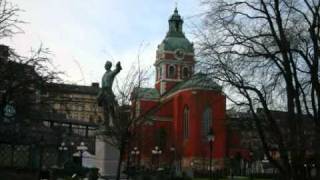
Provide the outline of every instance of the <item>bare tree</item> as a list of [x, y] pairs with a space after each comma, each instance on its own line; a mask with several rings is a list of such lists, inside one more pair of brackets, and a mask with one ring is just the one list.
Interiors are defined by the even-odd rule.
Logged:
[[[14, 47], [9, 47], [5, 45], [0, 45], [0, 113], [0, 117], [3, 117], [3, 110], [4, 106], [11, 102], [14, 103], [17, 110], [17, 116], [21, 119], [26, 119], [30, 118], [30, 113], [36, 113], [35, 110], [39, 110], [40, 103], [45, 100], [40, 101], [40, 90], [44, 90], [44, 84], [50, 82], [59, 80], [58, 75], [61, 72], [57, 72], [50, 61], [50, 51], [42, 46], [35, 50], [31, 50], [31, 55], [27, 57], [19, 55], [14, 51]], [[20, 8], [6, 0], [0, 0], [0, 40], [12, 37], [18, 33], [24, 32], [19, 26], [24, 23], [24, 22], [19, 19], [19, 14], [22, 10]], [[32, 107], [34, 111], [30, 111]]]
[[4, 50], [2, 55], [7, 57], [1, 59], [0, 74], [1, 74], [0, 78], [1, 102], [0, 100], [1, 113], [1, 117], [3, 117], [3, 110], [4, 106], [12, 102], [16, 109], [17, 119], [22, 120], [30, 120], [37, 113], [44, 110], [44, 105], [46, 101], [45, 97], [41, 96], [41, 91], [45, 91], [46, 83], [48, 83], [59, 80], [58, 75], [59, 77], [60, 72], [55, 71], [51, 65], [50, 60], [50, 54], [48, 50], [41, 47], [38, 49], [32, 52], [30, 57], [23, 57], [18, 55], [11, 49], [6, 46], [1, 46]]
[[6, 38], [7, 37], [11, 37], [16, 34], [24, 31], [18, 26], [23, 23], [25, 23], [19, 19], [19, 12], [21, 12], [21, 9], [15, 5], [11, 3], [6, 0], [0, 0], [0, 39]]
[[[312, 152], [317, 160], [317, 168], [319, 164], [320, 110], [319, 59], [320, 21], [320, 0], [252, 0], [248, 1], [234, 0], [204, 0], [204, 4], [207, 8], [203, 30], [198, 32], [200, 52], [203, 57], [202, 65], [214, 78], [223, 83], [230, 99], [235, 105], [249, 109], [252, 114], [266, 155], [283, 176], [283, 179], [304, 179], [307, 175], [303, 168], [307, 160], [307, 153]], [[287, 112], [286, 122], [279, 122], [272, 113], [272, 109], [283, 110]], [[277, 145], [280, 155], [280, 160], [273, 160], [269, 153], [271, 145]], [[262, 108], [264, 116], [257, 114], [256, 108]], [[287, 124], [286, 128], [282, 127], [283, 123]], [[306, 137], [311, 142], [307, 144]], [[308, 118], [313, 120], [306, 122]], [[308, 132], [312, 134], [311, 139]]]

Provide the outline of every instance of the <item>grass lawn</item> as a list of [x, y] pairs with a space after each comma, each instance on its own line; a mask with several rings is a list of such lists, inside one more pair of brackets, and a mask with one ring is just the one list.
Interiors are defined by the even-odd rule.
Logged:
[[[239, 177], [234, 177], [233, 180], [250, 180], [250, 178], [248, 177], [241, 177], [237, 176]], [[195, 178], [192, 180], [209, 180], [209, 178]], [[254, 180], [271, 180], [273, 179], [268, 179], [258, 178], [254, 178]], [[218, 179], [221, 180], [231, 180], [228, 178], [224, 178], [222, 179]]]

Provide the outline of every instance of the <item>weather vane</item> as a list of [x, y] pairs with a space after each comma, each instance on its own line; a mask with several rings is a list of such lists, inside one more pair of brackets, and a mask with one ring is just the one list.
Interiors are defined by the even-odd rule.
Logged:
[[175, 8], [179, 7], [178, 6], [178, 0], [175, 0]]

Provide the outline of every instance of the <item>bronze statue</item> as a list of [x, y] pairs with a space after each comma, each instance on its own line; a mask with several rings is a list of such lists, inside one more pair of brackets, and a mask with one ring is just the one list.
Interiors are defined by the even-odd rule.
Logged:
[[115, 114], [117, 107], [118, 109], [118, 104], [115, 98], [115, 96], [112, 90], [112, 87], [115, 76], [119, 73], [122, 69], [120, 62], [117, 62], [115, 70], [111, 71], [112, 63], [108, 60], [105, 65], [106, 72], [104, 74], [102, 78], [102, 87], [98, 95], [98, 105], [103, 107], [104, 117], [105, 118], [104, 125], [111, 127], [114, 125], [113, 121], [115, 118]]

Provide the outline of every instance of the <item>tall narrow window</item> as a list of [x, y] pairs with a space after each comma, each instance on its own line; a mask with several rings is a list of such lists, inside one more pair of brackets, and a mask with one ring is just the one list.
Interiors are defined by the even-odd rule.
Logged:
[[159, 67], [157, 67], [156, 70], [156, 80], [159, 80]]
[[159, 72], [159, 79], [162, 79], [162, 67], [160, 65]]
[[183, 78], [188, 78], [189, 76], [189, 69], [186, 67], [184, 67], [183, 70]]
[[172, 64], [170, 67], [169, 65], [168, 78], [174, 78], [175, 76], [175, 68]]
[[183, 117], [183, 135], [184, 139], [187, 139], [189, 136], [189, 108], [187, 107], [184, 108]]
[[212, 127], [212, 110], [210, 106], [207, 106], [204, 111], [202, 116], [201, 127], [201, 134], [202, 138], [207, 138], [207, 136], [209, 132]]

